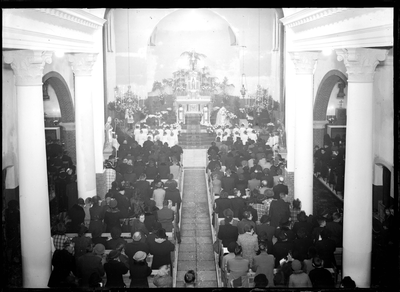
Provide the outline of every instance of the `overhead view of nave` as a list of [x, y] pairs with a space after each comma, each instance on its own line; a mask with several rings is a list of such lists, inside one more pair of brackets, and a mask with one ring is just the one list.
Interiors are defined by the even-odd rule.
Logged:
[[372, 291], [392, 290], [399, 287], [399, 205], [396, 167], [398, 127], [395, 108], [394, 42], [397, 38], [395, 7], [379, 5], [375, 7], [235, 8], [16, 8], [8, 5], [2, 8], [2, 57], [3, 288], [8, 289], [75, 289], [96, 290], [142, 288], [203, 288], [214, 290], [229, 288], [323, 291], [360, 288]]

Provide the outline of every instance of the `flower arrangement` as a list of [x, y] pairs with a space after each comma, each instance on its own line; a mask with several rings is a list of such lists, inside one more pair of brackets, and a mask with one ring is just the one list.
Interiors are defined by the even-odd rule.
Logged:
[[145, 106], [139, 106], [139, 97], [132, 92], [130, 88], [132, 87], [128, 85], [128, 90], [123, 94], [121, 94], [120, 90], [117, 85], [114, 90], [115, 96], [115, 101], [109, 102], [108, 104], [108, 108], [110, 111], [114, 111], [121, 115], [125, 115], [126, 110], [128, 110], [129, 114], [132, 115], [136, 113], [137, 112], [144, 112], [145, 110]]

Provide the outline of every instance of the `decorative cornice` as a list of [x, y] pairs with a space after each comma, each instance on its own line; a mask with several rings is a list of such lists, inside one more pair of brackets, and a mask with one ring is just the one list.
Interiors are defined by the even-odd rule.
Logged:
[[93, 66], [97, 59], [97, 54], [84, 54], [77, 53], [79, 54], [68, 54], [68, 60], [75, 75], [76, 76], [89, 76], [91, 75]]
[[295, 67], [296, 74], [313, 74], [316, 62], [320, 53], [321, 52], [289, 52], [290, 55]]
[[290, 28], [304, 24], [330, 15], [338, 13], [348, 9], [349, 8], [314, 8], [312, 9], [304, 9], [297, 12], [289, 16], [282, 18], [281, 21], [284, 25]]
[[3, 54], [5, 63], [10, 64], [13, 70], [16, 77], [16, 85], [23, 86], [42, 85], [43, 70], [46, 63], [50, 64], [52, 61], [52, 52], [43, 51], [23, 50], [14, 50], [12, 51], [4, 51]]
[[85, 26], [95, 29], [101, 28], [106, 21], [106, 20], [98, 17], [92, 14], [81, 9], [68, 9], [46, 8], [38, 8], [37, 11], [54, 16], [60, 18]]
[[347, 49], [340, 49], [336, 50], [337, 58], [338, 61], [344, 61], [347, 70], [348, 78], [348, 82], [359, 83], [368, 83], [373, 82], [374, 75], [376, 66], [378, 65], [380, 61], [384, 61], [389, 50], [378, 49], [356, 48], [349, 48]]

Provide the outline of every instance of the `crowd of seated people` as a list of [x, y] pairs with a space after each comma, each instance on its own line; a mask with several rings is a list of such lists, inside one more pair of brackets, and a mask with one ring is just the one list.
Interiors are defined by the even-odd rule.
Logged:
[[[86, 287], [102, 283], [107, 287], [125, 287], [121, 277], [130, 271], [131, 287], [148, 287], [147, 277], [151, 274], [152, 270], [160, 270], [160, 276], [155, 279], [154, 285], [162, 285], [163, 280], [166, 276], [161, 277], [164, 270], [172, 271], [171, 253], [175, 248], [174, 244], [169, 240], [167, 234], [171, 234], [180, 243], [180, 237], [178, 225], [181, 196], [178, 183], [182, 169], [181, 160], [182, 148], [177, 144], [171, 147], [157, 139], [153, 142], [149, 140], [142, 146], [134, 139], [130, 140], [126, 137], [115, 154], [111, 155], [105, 163], [107, 192], [104, 198], [97, 196], [85, 199], [77, 198], [71, 207], [67, 210], [65, 218], [52, 227], [52, 235], [55, 251], [53, 257], [55, 265], [53, 270], [55, 274], [50, 278], [49, 287], [78, 286]], [[57, 274], [60, 268], [58, 266], [59, 249], [67, 259], [71, 253], [75, 260], [73, 266], [69, 267], [69, 272], [61, 276]], [[131, 233], [130, 242], [120, 236], [124, 233]], [[146, 260], [150, 253], [152, 261], [149, 267]], [[72, 239], [67, 235], [75, 232], [77, 236]], [[110, 237], [102, 237], [102, 233], [109, 233]], [[91, 279], [93, 272], [98, 276]], [[87, 262], [94, 264], [88, 266]]]
[[[210, 190], [213, 200], [215, 230], [223, 251], [220, 255], [220, 266], [222, 273], [222, 281], [225, 287], [241, 287], [250, 273], [254, 275], [265, 274], [268, 283], [266, 287], [309, 287], [334, 288], [337, 283], [336, 275], [341, 264], [336, 262], [335, 253], [341, 252], [342, 244], [342, 216], [340, 212], [319, 214], [315, 216], [302, 212], [300, 200], [290, 201], [281, 166], [284, 163], [278, 152], [274, 152], [261, 138], [256, 141], [249, 140], [245, 145], [238, 143], [225, 147], [226, 141], [218, 147], [214, 141], [208, 151], [209, 159], [207, 169], [210, 179]], [[322, 269], [310, 274], [313, 269]]]

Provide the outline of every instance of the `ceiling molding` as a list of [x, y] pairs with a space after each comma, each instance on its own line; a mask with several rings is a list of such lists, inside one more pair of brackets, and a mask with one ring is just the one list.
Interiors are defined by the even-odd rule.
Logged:
[[349, 8], [310, 8], [306, 9], [303, 9], [281, 19], [281, 22], [287, 27], [291, 28], [310, 22], [314, 21], [318, 19], [323, 18], [327, 16], [341, 12], [348, 9]]
[[95, 29], [101, 28], [106, 21], [105, 19], [96, 16], [92, 14], [81, 9], [67, 9], [47, 8], [39, 8], [34, 10], [60, 18], [88, 27]]

